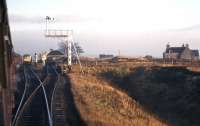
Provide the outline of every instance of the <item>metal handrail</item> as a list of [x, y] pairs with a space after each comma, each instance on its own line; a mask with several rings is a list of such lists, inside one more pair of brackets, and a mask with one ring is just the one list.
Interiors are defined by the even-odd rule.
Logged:
[[48, 37], [69, 37], [71, 32], [73, 31], [71, 30], [63, 30], [51, 29], [47, 29], [45, 33], [45, 36]]

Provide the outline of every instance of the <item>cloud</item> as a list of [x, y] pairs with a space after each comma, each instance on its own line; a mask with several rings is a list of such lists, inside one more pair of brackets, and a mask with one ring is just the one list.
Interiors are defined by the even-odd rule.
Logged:
[[38, 16], [26, 16], [18, 14], [10, 14], [9, 17], [11, 23], [43, 23], [44, 21], [44, 17]]
[[200, 24], [195, 24], [197, 25], [193, 25], [188, 27], [178, 29], [172, 30], [170, 31], [176, 31], [180, 32], [187, 31], [200, 31]]
[[[45, 17], [47, 16], [30, 16], [18, 14], [10, 14], [9, 18], [10, 18], [11, 23], [29, 23], [34, 24], [32, 23], [39, 24], [44, 23], [45, 21]], [[55, 15], [57, 16], [52, 16], [52, 18], [54, 18], [57, 23], [78, 23], [82, 22], [95, 21], [101, 21], [100, 19], [89, 17], [83, 17], [76, 15]]]

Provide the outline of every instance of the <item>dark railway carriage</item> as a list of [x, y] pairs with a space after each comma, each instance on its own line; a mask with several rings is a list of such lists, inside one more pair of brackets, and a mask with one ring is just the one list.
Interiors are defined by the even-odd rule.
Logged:
[[6, 0], [0, 0], [0, 111], [1, 109], [0, 116], [0, 125], [6, 126], [10, 126], [11, 124], [12, 114], [12, 110], [14, 106], [14, 92], [15, 88], [14, 84], [15, 76], [14, 77], [15, 69], [13, 59], [13, 52], [14, 54], [13, 48], [10, 31], [9, 24], [7, 9]]

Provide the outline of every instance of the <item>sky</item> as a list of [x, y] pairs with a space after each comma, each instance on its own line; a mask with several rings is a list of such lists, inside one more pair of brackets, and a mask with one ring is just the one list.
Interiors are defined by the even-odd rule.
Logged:
[[85, 55], [112, 54], [117, 55], [120, 49], [121, 55], [134, 56], [139, 56], [152, 55], [156, 57], [161, 57], [166, 45], [168, 42], [173, 46], [180, 46], [184, 43], [188, 43], [191, 48], [200, 49], [200, 35], [199, 37], [200, 29], [200, 7], [199, 9], [200, 1], [198, 0], [7, 0], [12, 37], [13, 43], [16, 51], [21, 54], [47, 51], [51, 48], [54, 49], [58, 48], [58, 43], [63, 41], [57, 38], [44, 38], [45, 22], [45, 16], [49, 16], [55, 18], [48, 26], [49, 28], [60, 29], [68, 29], [73, 30], [73, 35], [74, 41], [79, 43], [85, 51]]

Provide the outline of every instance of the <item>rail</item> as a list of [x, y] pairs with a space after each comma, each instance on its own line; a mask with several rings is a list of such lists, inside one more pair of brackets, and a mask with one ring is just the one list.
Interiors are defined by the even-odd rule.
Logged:
[[[52, 126], [53, 126], [52, 108], [53, 110], [52, 106], [54, 99], [53, 101], [53, 97], [55, 93], [56, 88], [57, 88], [59, 77], [54, 86], [54, 88], [52, 92], [53, 92], [51, 96], [51, 103], [50, 103], [48, 104], [47, 94], [44, 87], [45, 86], [47, 85], [46, 80], [47, 82], [47, 76], [43, 82], [42, 82], [39, 77], [33, 70], [34, 69], [30, 68], [31, 71], [40, 83], [31, 93], [26, 100], [22, 106], [23, 101], [21, 99], [21, 104], [19, 108], [18, 106], [18, 111], [16, 115], [15, 114], [15, 118], [12, 125], [13, 126], [17, 125], [20, 122], [18, 122], [20, 117], [21, 117], [28, 104], [30, 103], [33, 98], [37, 93], [42, 86], [42, 90], [45, 97], [43, 98], [45, 98], [45, 102], [47, 110], [48, 116], [49, 125]], [[55, 73], [58, 77], [59, 74], [54, 67], [52, 67], [55, 72]], [[47, 64], [47, 75], [49, 75], [50, 69], [49, 71], [49, 67]], [[26, 75], [26, 81], [28, 80], [27, 77], [28, 74], [23, 73]], [[51, 105], [51, 112], [49, 109], [49, 104]]]
[[56, 82], [52, 93], [51, 100], [51, 113], [53, 124], [54, 125], [66, 125], [67, 122], [65, 112], [66, 112], [65, 109], [64, 91], [63, 88], [64, 88], [62, 83], [65, 81], [63, 77], [61, 76], [63, 75], [58, 74], [55, 68], [54, 67], [54, 71], [57, 73], [58, 79], [57, 84]]
[[[40, 85], [37, 87], [36, 88], [28, 98], [21, 109], [19, 115], [17, 117], [15, 126], [17, 123], [18, 125], [17, 121], [18, 123], [19, 118], [22, 114], [24, 111], [26, 106], [29, 104], [33, 97], [34, 97], [41, 87], [41, 85]], [[45, 79], [43, 83], [45, 83], [46, 80]]]
[[57, 88], [58, 84], [60, 80], [60, 78], [59, 74], [54, 67], [54, 70], [57, 76], [58, 76], [58, 80], [54, 87], [52, 94], [51, 101], [51, 115], [53, 121], [53, 103], [54, 99], [55, 91]]
[[25, 80], [25, 86], [24, 91], [22, 97], [20, 101], [20, 103], [18, 107], [15, 115], [12, 123], [12, 126], [15, 126], [15, 123], [17, 119], [17, 117], [20, 111], [20, 109], [22, 106], [22, 104], [25, 98], [25, 95], [27, 91], [28, 79], [26, 78], [28, 78], [26, 73], [26, 69], [24, 65], [24, 71], [23, 72]]
[[35, 76], [38, 80], [40, 83], [40, 85], [42, 88], [45, 99], [46, 106], [48, 115], [49, 125], [52, 126], [53, 126], [52, 121], [52, 120], [49, 107], [48, 102], [47, 96], [43, 83], [40, 79], [38, 75], [34, 72], [32, 68], [30, 68], [30, 69]]
[[[12, 126], [16, 126], [18, 124], [19, 118], [20, 116], [21, 118], [21, 116], [24, 111], [26, 107], [30, 102], [32, 100], [33, 96], [37, 95], [36, 94], [39, 90], [42, 85], [41, 86], [41, 82], [40, 85], [37, 86], [31, 93], [26, 100], [26, 102], [25, 100], [23, 105], [20, 105], [23, 107], [18, 107], [18, 111], [16, 115], [15, 113], [15, 117], [14, 120], [12, 124]], [[47, 78], [47, 76], [42, 83], [44, 84], [46, 82]], [[27, 76], [26, 77], [26, 81], [28, 81]], [[25, 73], [23, 73], [26, 75], [29, 75]], [[21, 102], [23, 102], [22, 99]], [[26, 89], [27, 91], [27, 88]]]

